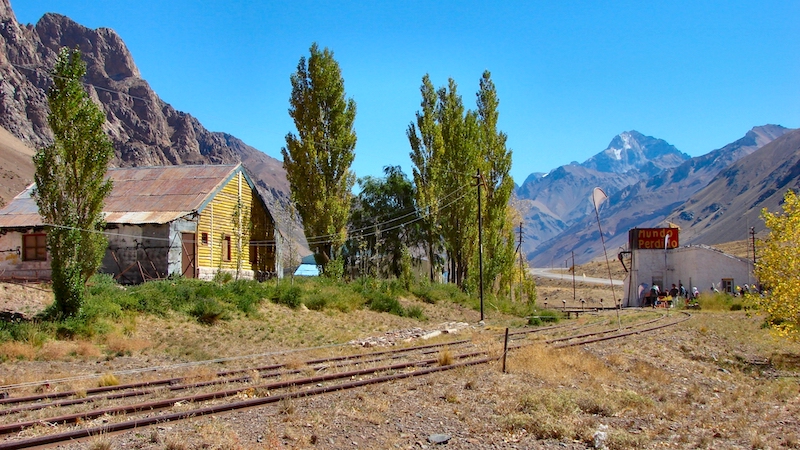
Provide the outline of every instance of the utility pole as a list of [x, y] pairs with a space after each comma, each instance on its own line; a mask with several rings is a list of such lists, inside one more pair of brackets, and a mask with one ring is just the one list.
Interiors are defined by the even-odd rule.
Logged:
[[479, 247], [479, 282], [480, 304], [480, 321], [484, 322], [484, 293], [483, 270], [483, 254], [482, 237], [481, 190], [482, 178], [480, 170], [478, 168], [476, 177], [477, 185], [478, 223]]
[[755, 232], [754, 227], [750, 227], [750, 232], [752, 243], [753, 261], [754, 267], [755, 269], [756, 261], [756, 251]]
[[572, 252], [571, 250], [572, 266], [572, 271], [573, 291], [573, 303], [575, 302], [576, 298], [576, 291], [575, 270], [574, 249]]
[[522, 227], [524, 223], [520, 222], [519, 227], [518, 242], [517, 251], [519, 252], [520, 264], [520, 282], [519, 280], [520, 289], [519, 298], [522, 299], [523, 285], [524, 278], [523, 257], [521, 250], [521, 246], [523, 242], [523, 238]]
[[522, 269], [522, 222], [520, 222], [519, 225], [519, 241], [517, 244], [517, 250], [519, 253], [519, 281], [521, 285], [522, 283]]

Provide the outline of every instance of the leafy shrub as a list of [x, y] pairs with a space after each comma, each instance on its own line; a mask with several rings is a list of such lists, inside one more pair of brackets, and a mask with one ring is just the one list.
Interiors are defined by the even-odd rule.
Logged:
[[378, 312], [386, 312], [400, 316], [405, 316], [405, 311], [397, 299], [384, 294], [379, 294], [375, 293], [371, 298], [368, 305], [371, 310]]
[[105, 319], [98, 317], [87, 318], [87, 316], [79, 314], [79, 315], [71, 317], [55, 324], [56, 331], [56, 336], [61, 339], [71, 339], [76, 337], [91, 338], [95, 336], [102, 336], [108, 334], [113, 328], [111, 324]]
[[257, 307], [262, 303], [263, 299], [268, 298], [271, 294], [271, 289], [267, 284], [252, 280], [238, 280], [225, 286], [226, 290], [230, 293], [230, 296], [237, 309], [243, 312], [249, 316], [257, 314]]
[[439, 299], [437, 297], [433, 289], [430, 284], [425, 283], [415, 286], [417, 287], [412, 287], [411, 291], [417, 298], [426, 303], [431, 304], [436, 304]]
[[228, 317], [225, 306], [217, 300], [212, 298], [200, 298], [195, 303], [189, 313], [196, 318], [199, 323], [208, 325], [212, 325], [216, 323], [220, 320], [227, 319]]
[[318, 294], [314, 294], [304, 301], [306, 307], [311, 310], [320, 311], [324, 309], [328, 303], [327, 298], [323, 295]]
[[726, 293], [721, 292], [717, 293], [711, 293], [707, 292], [700, 295], [698, 301], [700, 308], [704, 310], [715, 311], [728, 311], [733, 303], [734, 297]]
[[0, 321], [0, 342], [13, 341], [24, 342], [38, 347], [48, 340], [49, 334], [46, 323], [36, 323], [25, 321], [14, 321], [8, 322], [4, 321]]
[[323, 275], [327, 278], [335, 280], [339, 280], [343, 279], [344, 275], [344, 260], [340, 257], [336, 259], [329, 261], [325, 266]]
[[407, 317], [413, 318], [421, 320], [427, 319], [426, 318], [423, 311], [421, 307], [417, 305], [416, 305], [408, 307], [405, 312]]
[[282, 304], [291, 308], [298, 308], [302, 302], [302, 291], [300, 287], [295, 285], [288, 285], [284, 283], [278, 287], [276, 294], [273, 298], [273, 301], [278, 304]]
[[214, 283], [223, 284], [229, 283], [233, 279], [233, 275], [229, 272], [221, 270], [218, 270], [215, 274], [213, 278]]

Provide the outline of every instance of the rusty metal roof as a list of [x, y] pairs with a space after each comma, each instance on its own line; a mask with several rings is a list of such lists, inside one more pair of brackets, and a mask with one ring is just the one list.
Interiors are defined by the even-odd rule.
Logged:
[[[122, 168], [109, 169], [106, 176], [114, 182], [112, 193], [106, 198], [104, 210], [106, 222], [120, 224], [167, 223], [178, 218], [200, 211], [210, 197], [220, 189], [237, 173], [243, 170], [240, 165], [229, 165], [158, 166], [154, 167]], [[26, 227], [43, 225], [37, 206], [31, 195], [33, 184], [13, 199], [6, 208], [0, 210], [0, 227]]]

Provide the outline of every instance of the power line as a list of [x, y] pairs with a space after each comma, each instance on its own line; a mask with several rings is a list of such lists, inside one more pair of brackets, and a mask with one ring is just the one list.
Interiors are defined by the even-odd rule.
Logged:
[[[131, 98], [136, 99], [147, 102], [152, 102], [152, 100], [146, 98], [135, 96], [123, 91], [115, 90], [107, 88], [86, 82], [80, 82], [86, 86], [90, 86], [97, 90], [124, 95], [125, 95]], [[10, 65], [16, 68], [21, 69], [33, 71], [41, 73], [45, 73], [52, 77], [59, 78], [67, 79], [66, 77], [62, 77], [57, 75], [54, 75], [48, 71], [42, 68], [31, 67], [10, 63]]]

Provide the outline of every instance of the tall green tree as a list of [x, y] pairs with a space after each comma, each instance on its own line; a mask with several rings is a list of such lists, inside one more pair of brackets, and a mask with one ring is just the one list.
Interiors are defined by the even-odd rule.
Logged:
[[[478, 131], [478, 121], [475, 112], [466, 110], [454, 79], [449, 79], [447, 88], [441, 88], [438, 92], [439, 99], [438, 118], [442, 130], [443, 148], [438, 166], [441, 173], [438, 185], [438, 197], [443, 199], [447, 197], [453, 199], [446, 202], [440, 215], [442, 234], [449, 263], [449, 281], [463, 287], [468, 278], [471, 262], [478, 249], [477, 198], [472, 192], [479, 162]], [[467, 195], [454, 196], [455, 193], [463, 193]]]
[[305, 234], [319, 264], [325, 269], [345, 240], [355, 176], [350, 169], [355, 156], [356, 134], [353, 128], [356, 112], [356, 105], [353, 99], [347, 99], [340, 68], [331, 51], [326, 48], [321, 51], [315, 42], [311, 47], [309, 58], [301, 57], [296, 72], [291, 77], [292, 90], [289, 113], [294, 121], [297, 133], [286, 134], [286, 147], [282, 148], [283, 163], [291, 189], [291, 196], [303, 221]]
[[108, 164], [114, 153], [113, 146], [102, 128], [106, 117], [86, 93], [81, 81], [86, 69], [79, 50], [62, 48], [52, 73], [53, 83], [48, 92], [49, 113], [48, 122], [54, 136], [54, 143], [38, 151], [34, 157], [36, 186], [34, 196], [44, 222], [53, 226], [48, 230], [47, 243], [50, 253], [56, 313], [63, 317], [71, 316], [79, 312], [85, 293], [85, 283], [100, 265], [107, 246], [106, 236], [98, 232], [104, 229], [102, 210], [105, 199], [112, 189], [112, 181], [104, 179]]
[[[448, 280], [470, 290], [476, 289], [478, 282], [478, 208], [476, 182], [481, 183], [484, 254], [484, 285], [508, 292], [513, 281], [515, 245], [512, 217], [516, 214], [508, 204], [513, 187], [513, 180], [509, 173], [511, 166], [511, 151], [506, 148], [507, 135], [498, 130], [499, 102], [491, 75], [487, 70], [481, 77], [476, 110], [466, 110], [454, 79], [449, 79], [446, 87], [435, 90], [428, 76], [423, 77], [421, 110], [406, 131], [412, 150], [410, 155], [413, 163], [418, 205], [431, 221], [425, 227], [430, 258], [440, 250], [431, 244], [442, 242], [448, 261]], [[475, 178], [478, 172], [482, 173], [480, 179]]]
[[416, 113], [416, 123], [412, 122], [408, 127], [407, 134], [411, 148], [410, 157], [414, 166], [412, 172], [415, 188], [415, 198], [418, 209], [422, 212], [423, 218], [421, 223], [424, 235], [425, 247], [429, 262], [430, 272], [430, 281], [434, 281], [436, 272], [440, 264], [439, 253], [441, 249], [441, 239], [439, 221], [439, 200], [438, 196], [440, 175], [438, 166], [441, 153], [444, 147], [438, 116], [438, 96], [428, 74], [423, 77], [420, 89], [422, 98], [420, 106], [421, 110]]
[[510, 172], [512, 164], [512, 153], [506, 146], [507, 135], [498, 130], [499, 100], [489, 70], [482, 74], [477, 95], [477, 112], [479, 125], [478, 144], [481, 155], [479, 164], [485, 185], [485, 201], [483, 201], [484, 249], [484, 285], [504, 290], [510, 287], [514, 270], [516, 244], [514, 236], [513, 222], [508, 219], [514, 215], [509, 202], [514, 185]]

